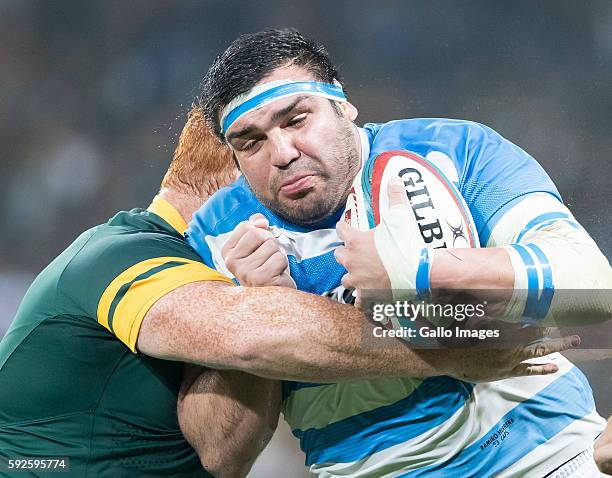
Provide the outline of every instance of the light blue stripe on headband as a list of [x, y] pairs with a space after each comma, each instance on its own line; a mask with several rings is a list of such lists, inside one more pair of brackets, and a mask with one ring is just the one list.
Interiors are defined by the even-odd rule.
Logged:
[[231, 110], [223, 120], [222, 131], [227, 132], [234, 122], [240, 117], [250, 111], [266, 103], [278, 98], [300, 93], [311, 94], [322, 96], [341, 101], [345, 101], [346, 99], [341, 86], [328, 83], [309, 81], [301, 81], [299, 82], [293, 82], [273, 87], [259, 94], [248, 99]]

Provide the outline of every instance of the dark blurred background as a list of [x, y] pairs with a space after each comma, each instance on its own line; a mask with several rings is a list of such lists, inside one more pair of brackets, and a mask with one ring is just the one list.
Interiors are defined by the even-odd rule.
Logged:
[[[536, 157], [552, 177], [570, 208], [610, 259], [612, 255], [611, 219], [612, 155], [612, 1], [526, 0], [509, 2], [484, 0], [326, 1], [173, 1], [169, 0], [87, 1], [0, 0], [0, 212], [0, 337], [6, 329], [23, 294], [34, 276], [83, 230], [108, 219], [116, 210], [147, 206], [156, 191], [200, 80], [214, 58], [239, 34], [274, 27], [293, 26], [325, 44], [342, 73], [351, 100], [360, 109], [360, 123], [421, 116], [461, 118], [486, 123]], [[602, 413], [612, 413], [611, 361], [581, 365], [589, 375]], [[288, 439], [283, 435], [275, 452], [252, 476], [301, 476], [300, 466], [275, 469], [282, 460], [296, 461], [283, 447]]]

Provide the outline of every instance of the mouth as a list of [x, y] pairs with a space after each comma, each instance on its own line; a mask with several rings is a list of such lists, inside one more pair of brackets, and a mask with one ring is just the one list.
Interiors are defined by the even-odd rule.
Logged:
[[313, 181], [316, 176], [312, 173], [301, 173], [294, 176], [286, 181], [282, 183], [279, 191], [283, 194], [291, 198], [296, 197], [311, 189], [314, 186]]

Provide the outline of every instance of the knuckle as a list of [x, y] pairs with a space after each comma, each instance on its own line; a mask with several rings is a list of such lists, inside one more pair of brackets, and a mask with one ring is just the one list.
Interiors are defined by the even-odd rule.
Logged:
[[342, 286], [346, 288], [355, 288], [353, 287], [352, 276], [351, 278], [350, 274], [346, 274], [342, 277], [341, 284]]
[[254, 286], [259, 286], [266, 285], [265, 276], [260, 270], [250, 272], [248, 281], [249, 285]]
[[336, 260], [339, 264], [343, 265], [345, 264], [346, 256], [346, 250], [344, 247], [340, 247], [335, 250], [334, 255]]
[[544, 357], [547, 353], [547, 349], [544, 343], [539, 343], [535, 345], [534, 352], [534, 356], [537, 358]]
[[228, 255], [230, 256], [225, 257], [225, 263], [228, 269], [233, 272], [237, 267], [237, 262], [238, 262], [232, 255]]
[[270, 240], [268, 240], [264, 242], [264, 243], [261, 247], [264, 252], [269, 256], [267, 257], [272, 257], [278, 254], [282, 255], [279, 244], [274, 241]]
[[231, 236], [232, 237], [239, 237], [245, 234], [250, 228], [251, 224], [247, 221], [242, 221], [234, 230]]
[[281, 251], [279, 250], [275, 253], [276, 259], [277, 260], [278, 260], [280, 266], [284, 269], [289, 265], [287, 256]]
[[270, 245], [267, 247], [270, 247], [275, 250], [281, 251], [281, 245], [279, 241], [273, 236], [270, 234], [267, 235], [269, 236], [265, 238], [265, 242], [266, 242]]
[[269, 269], [275, 272], [280, 272], [284, 269], [282, 259], [282, 255], [278, 252], [274, 252], [270, 257], [264, 267], [265, 269]]

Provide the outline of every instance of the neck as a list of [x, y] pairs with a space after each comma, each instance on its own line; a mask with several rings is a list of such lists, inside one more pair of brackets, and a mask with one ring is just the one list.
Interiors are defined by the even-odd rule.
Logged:
[[186, 223], [190, 222], [194, 213], [199, 209], [210, 196], [202, 197], [193, 196], [193, 193], [189, 194], [184, 193], [172, 187], [163, 187], [160, 191], [158, 195], [172, 205], [179, 213], [182, 216]]

